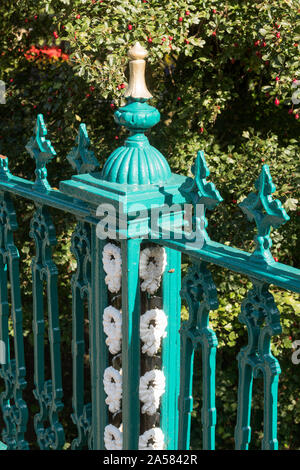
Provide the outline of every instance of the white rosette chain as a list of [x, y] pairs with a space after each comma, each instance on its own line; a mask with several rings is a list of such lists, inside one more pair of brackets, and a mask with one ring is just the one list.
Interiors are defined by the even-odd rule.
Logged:
[[166, 253], [164, 247], [157, 246], [153, 247], [146, 248], [141, 251], [139, 269], [140, 278], [144, 281], [141, 284], [142, 291], [146, 291], [150, 294], [154, 294], [158, 289], [160, 285], [161, 281], [161, 277], [165, 269], [167, 261]]
[[118, 246], [111, 243], [107, 243], [104, 247], [102, 256], [103, 266], [105, 273], [106, 273], [105, 282], [108, 286], [108, 290], [113, 293], [117, 293], [120, 290], [121, 286], [122, 264], [121, 251]]
[[151, 356], [155, 355], [158, 351], [161, 345], [161, 339], [166, 337], [167, 318], [163, 310], [155, 308], [147, 311], [141, 316], [140, 321], [140, 337], [142, 342], [144, 343], [142, 347], [142, 352], [146, 355]]

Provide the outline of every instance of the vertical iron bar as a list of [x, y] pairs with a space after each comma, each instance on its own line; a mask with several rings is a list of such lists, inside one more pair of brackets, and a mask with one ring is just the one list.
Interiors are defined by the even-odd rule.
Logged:
[[122, 366], [123, 388], [122, 410], [123, 424], [123, 450], [138, 450], [138, 446], [140, 422], [139, 383], [140, 375], [140, 336], [139, 332], [140, 314], [139, 264], [139, 258], [141, 239], [130, 239], [121, 241], [122, 263]]
[[91, 293], [91, 317], [90, 324], [91, 322], [90, 350], [91, 370], [92, 392], [92, 424], [93, 450], [104, 450], [104, 431], [105, 427], [108, 423], [108, 409], [105, 402], [106, 396], [104, 391], [103, 378], [104, 372], [108, 365], [108, 349], [105, 343], [106, 337], [103, 328], [103, 312], [108, 303], [107, 289], [105, 283], [105, 273], [103, 269], [102, 257], [102, 253], [104, 246], [108, 241], [97, 238], [96, 227], [92, 227], [91, 232], [91, 282], [92, 286]]

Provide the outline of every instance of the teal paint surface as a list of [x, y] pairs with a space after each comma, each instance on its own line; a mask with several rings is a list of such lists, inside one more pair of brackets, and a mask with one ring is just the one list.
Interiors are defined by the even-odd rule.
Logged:
[[[96, 213], [100, 203], [111, 203], [116, 210], [117, 220], [122, 224], [117, 229], [117, 237], [122, 236], [122, 339], [123, 394], [122, 411], [124, 449], [137, 449], [140, 430], [140, 404], [138, 394], [140, 363], [139, 319], [140, 315], [139, 260], [140, 245], [144, 237], [165, 247], [169, 263], [163, 277], [163, 307], [169, 318], [167, 337], [163, 340], [162, 366], [166, 376], [166, 391], [162, 398], [160, 425], [164, 432], [167, 449], [189, 449], [193, 392], [192, 387], [195, 349], [202, 349], [202, 429], [204, 449], [214, 449], [216, 417], [215, 394], [215, 369], [217, 340], [209, 325], [209, 311], [217, 308], [216, 288], [205, 263], [212, 263], [249, 277], [254, 285], [242, 305], [240, 319], [248, 328], [248, 343], [238, 355], [239, 378], [237, 420], [235, 431], [236, 449], [248, 449], [251, 438], [251, 411], [252, 389], [258, 376], [264, 380], [264, 433], [262, 449], [277, 450], [277, 408], [280, 367], [270, 348], [272, 336], [281, 333], [279, 313], [268, 288], [270, 284], [300, 293], [300, 270], [274, 261], [271, 252], [271, 230], [288, 221], [288, 216], [279, 201], [272, 198], [275, 189], [268, 166], [264, 165], [253, 192], [240, 204], [241, 210], [257, 225], [256, 247], [252, 254], [211, 240], [207, 233], [206, 210], [213, 210], [223, 199], [212, 182], [208, 182], [209, 171], [203, 151], [198, 152], [192, 171], [193, 178], [172, 174], [167, 162], [158, 150], [151, 146], [144, 132], [159, 121], [159, 112], [141, 99], [130, 100], [114, 114], [116, 121], [129, 129], [130, 135], [123, 146], [114, 151], [101, 171], [90, 145], [85, 125], [81, 124], [75, 146], [68, 155], [69, 161], [78, 174], [60, 184], [60, 190], [53, 190], [47, 178], [47, 165], [55, 155], [42, 115], [38, 116], [34, 134], [25, 147], [36, 162], [35, 182], [10, 174], [7, 157], [0, 157], [0, 334], [7, 347], [7, 363], [0, 368], [5, 389], [0, 398], [5, 427], [1, 437], [8, 449], [29, 449], [25, 436], [28, 418], [28, 410], [22, 396], [26, 386], [19, 273], [19, 256], [13, 241], [13, 232], [18, 228], [10, 194], [35, 202], [37, 209], [32, 219], [31, 234], [35, 241], [36, 253], [32, 263], [34, 312], [33, 319], [35, 382], [35, 393], [40, 409], [33, 419], [40, 449], [62, 449], [65, 439], [60, 417], [63, 396], [61, 376], [60, 337], [58, 318], [58, 285], [57, 270], [52, 260], [52, 247], [56, 244], [55, 230], [47, 207], [52, 207], [73, 214], [79, 222], [73, 236], [73, 248], [77, 261], [77, 269], [70, 286], [73, 300], [73, 418], [78, 433], [72, 444], [73, 448], [104, 449], [104, 428], [110, 421], [103, 384], [103, 374], [110, 361], [102, 323], [103, 310], [109, 303], [102, 262], [102, 250], [107, 241], [97, 238], [96, 229], [102, 216]], [[204, 246], [193, 245], [181, 226], [185, 203], [203, 204], [204, 210], [200, 217], [195, 211], [191, 228], [200, 232]], [[91, 384], [83, 382], [83, 336], [84, 298], [88, 307]], [[42, 286], [46, 286], [49, 324], [48, 338], [51, 352], [51, 380], [44, 380], [44, 337], [45, 325]], [[180, 253], [190, 255], [191, 267], [181, 286], [181, 295], [189, 305], [189, 320], [180, 327]], [[179, 204], [176, 214], [161, 216], [157, 227], [151, 227], [150, 210], [154, 204], [160, 210], [166, 204]], [[14, 340], [14, 357], [9, 356], [8, 317], [13, 319]], [[143, 203], [148, 211], [137, 224], [135, 217], [136, 203]], [[163, 230], [169, 226], [173, 219], [176, 226], [167, 239], [162, 239]], [[91, 391], [91, 403], [84, 402], [84, 392], [88, 386]], [[12, 307], [9, 311], [7, 288], [9, 280], [11, 289]]]
[[[60, 347], [60, 337], [58, 303], [58, 290], [57, 283], [58, 271], [52, 259], [52, 247], [57, 243], [55, 229], [47, 207], [38, 205], [31, 221], [30, 236], [34, 239], [36, 252], [32, 262], [33, 302], [34, 361], [34, 378], [35, 388], [33, 393], [39, 404], [39, 411], [34, 417], [34, 425], [38, 443], [41, 450], [58, 450], [62, 448], [65, 442], [64, 430], [59, 418], [59, 414], [63, 407], [62, 399], [63, 395]], [[45, 281], [47, 295], [48, 333], [48, 338], [50, 349], [51, 371], [51, 379], [46, 381], [45, 376], [44, 340], [45, 328], [45, 318], [43, 292], [43, 285]]]
[[[72, 290], [72, 345], [73, 367], [73, 396], [72, 400], [73, 410], [72, 419], [77, 428], [78, 435], [73, 441], [71, 446], [73, 451], [88, 447], [92, 449], [91, 440], [92, 436], [91, 432], [92, 412], [92, 407], [91, 403], [85, 403], [84, 398], [84, 394], [85, 388], [90, 388], [93, 384], [84, 384], [84, 359], [86, 348], [84, 335], [85, 317], [84, 299], [87, 299], [89, 327], [92, 328], [91, 309], [91, 242], [90, 225], [79, 221], [72, 236], [72, 242], [71, 249], [77, 261], [77, 269], [71, 280]], [[90, 340], [92, 335], [90, 330]]]
[[140, 424], [140, 411], [139, 390], [140, 368], [140, 347], [139, 326], [141, 310], [140, 300], [139, 277], [139, 258], [141, 239], [130, 239], [121, 241], [122, 265], [122, 369], [123, 387], [122, 408], [123, 430], [123, 449], [138, 450], [138, 443]]
[[196, 349], [201, 345], [202, 359], [202, 382], [203, 386], [202, 399], [202, 436], [204, 450], [213, 450], [215, 446], [215, 427], [216, 423], [215, 388], [216, 348], [218, 343], [215, 333], [209, 328], [209, 312], [218, 308], [218, 304], [216, 288], [210, 273], [203, 262], [194, 261], [182, 282], [181, 297], [187, 301], [189, 313], [189, 319], [183, 323], [180, 331], [181, 337], [180, 395], [179, 400], [179, 411], [180, 415], [179, 428], [179, 449], [188, 450], [190, 442], [191, 420], [191, 413], [193, 409], [193, 397], [192, 393], [193, 379], [194, 355]]
[[157, 149], [150, 145], [148, 138], [142, 133], [159, 122], [160, 118], [160, 114], [157, 109], [147, 104], [143, 98], [142, 100], [128, 98], [128, 104], [115, 112], [115, 120], [118, 124], [123, 125], [130, 130], [131, 134], [126, 140], [124, 146], [119, 147], [113, 152], [104, 165], [101, 175], [103, 179], [114, 183], [127, 184], [146, 184], [165, 183], [171, 175], [171, 170], [165, 158]]
[[[23, 392], [27, 386], [24, 351], [22, 324], [22, 313], [20, 289], [19, 260], [19, 253], [14, 243], [13, 233], [18, 227], [13, 203], [10, 197], [7, 193], [0, 192], [0, 338], [3, 342], [5, 346], [5, 364], [1, 365], [0, 375], [4, 382], [4, 389], [0, 396], [0, 401], [2, 414], [5, 426], [2, 432], [2, 438], [8, 450], [25, 450], [29, 448], [28, 443], [25, 438], [25, 432], [28, 420], [28, 409], [26, 403], [23, 398]], [[11, 319], [13, 327], [13, 338], [9, 339], [9, 319]], [[11, 308], [9, 308], [8, 293], [8, 281], [10, 281], [10, 286]], [[14, 355], [11, 354], [10, 347], [10, 339], [14, 343]]]
[[102, 258], [103, 249], [106, 241], [99, 239], [96, 235], [96, 230], [92, 226], [91, 233], [91, 280], [92, 290], [91, 303], [92, 313], [90, 329], [91, 339], [91, 368], [92, 390], [92, 436], [94, 450], [104, 450], [104, 430], [109, 421], [108, 416], [108, 408], [105, 402], [106, 396], [103, 383], [103, 377], [105, 369], [108, 365], [109, 354], [108, 349], [105, 343], [106, 336], [103, 330], [103, 324], [102, 320], [103, 312], [108, 303], [108, 296], [105, 281], [105, 273], [103, 269]]
[[166, 391], [161, 398], [161, 404], [160, 408], [161, 416], [161, 429], [166, 437], [165, 450], [176, 450], [178, 447], [178, 436], [179, 416], [178, 405], [180, 381], [179, 368], [180, 370], [180, 311], [181, 304], [180, 300], [181, 274], [181, 253], [171, 249], [166, 248], [167, 263], [162, 283], [163, 285], [163, 310], [168, 317], [167, 335], [162, 342], [162, 369], [165, 375], [166, 381]]

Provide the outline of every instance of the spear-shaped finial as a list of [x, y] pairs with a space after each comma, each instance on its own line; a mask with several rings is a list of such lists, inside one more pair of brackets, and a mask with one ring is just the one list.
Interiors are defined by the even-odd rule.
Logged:
[[129, 74], [130, 72], [129, 84], [126, 90], [125, 95], [126, 98], [147, 99], [153, 98], [147, 87], [145, 80], [145, 67], [146, 63], [144, 59], [145, 59], [148, 54], [147, 50], [143, 47], [142, 47], [138, 41], [128, 52], [128, 55], [131, 60], [129, 64]]

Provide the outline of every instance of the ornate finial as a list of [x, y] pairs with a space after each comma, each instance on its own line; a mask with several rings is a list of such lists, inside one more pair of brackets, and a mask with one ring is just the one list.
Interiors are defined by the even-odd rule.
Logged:
[[196, 160], [191, 169], [194, 176], [194, 178], [188, 178], [180, 190], [189, 198], [193, 205], [200, 204], [204, 205], [206, 209], [212, 210], [223, 200], [219, 192], [215, 187], [214, 183], [205, 181], [208, 176], [209, 176], [210, 172], [205, 160], [204, 151], [198, 151]]
[[7, 181], [11, 175], [10, 171], [8, 167], [8, 159], [6, 156], [0, 155], [0, 181]]
[[51, 187], [48, 182], [47, 177], [47, 172], [46, 165], [56, 154], [56, 153], [50, 141], [45, 138], [47, 131], [42, 114], [37, 115], [37, 119], [34, 131], [34, 136], [30, 138], [28, 142], [25, 147], [31, 156], [36, 162], [36, 168], [35, 172], [36, 176], [36, 180], [34, 185], [34, 189], [41, 191], [48, 191]]
[[101, 175], [104, 180], [121, 184], [163, 184], [171, 177], [171, 170], [165, 158], [158, 150], [151, 146], [148, 139], [143, 133], [160, 121], [160, 112], [155, 108], [148, 105], [147, 100], [152, 97], [146, 86], [144, 73], [145, 69], [145, 59], [147, 52], [138, 42], [129, 52], [129, 57], [134, 59], [130, 61], [130, 76], [129, 85], [126, 92], [126, 96], [127, 102], [126, 106], [119, 108], [114, 114], [115, 121], [129, 129], [131, 134], [127, 139], [122, 147], [117, 148], [110, 156], [106, 162], [102, 170]]
[[254, 219], [257, 226], [258, 232], [257, 236], [255, 238], [256, 244], [256, 248], [252, 256], [261, 260], [263, 259], [268, 262], [274, 262], [270, 250], [272, 243], [270, 236], [271, 227], [277, 228], [289, 220], [289, 217], [285, 210], [278, 199], [273, 200], [272, 195], [275, 192], [276, 188], [272, 181], [272, 179], [268, 165], [263, 165], [261, 172], [255, 184], [258, 193], [251, 192], [239, 205], [250, 221]]
[[90, 140], [84, 123], [80, 123], [78, 134], [76, 138], [76, 142], [77, 146], [73, 147], [67, 156], [67, 158], [73, 168], [76, 169], [78, 174], [89, 173], [93, 172], [99, 168], [99, 164], [95, 156], [93, 151], [89, 150]]
[[141, 46], [139, 42], [138, 42], [129, 50], [128, 55], [131, 60], [129, 64], [129, 74], [130, 72], [129, 84], [125, 92], [125, 98], [142, 99], [148, 99], [152, 98], [152, 96], [147, 88], [145, 80], [145, 58], [148, 54], [147, 50]]
[[194, 207], [194, 214], [193, 218], [196, 230], [204, 242], [210, 239], [206, 231], [206, 228], [208, 224], [205, 215], [207, 209], [213, 210], [223, 199], [213, 183], [205, 180], [211, 174], [207, 165], [203, 151], [198, 151], [196, 160], [191, 169], [194, 176], [194, 178], [189, 177], [181, 187], [180, 190], [193, 205]]

